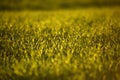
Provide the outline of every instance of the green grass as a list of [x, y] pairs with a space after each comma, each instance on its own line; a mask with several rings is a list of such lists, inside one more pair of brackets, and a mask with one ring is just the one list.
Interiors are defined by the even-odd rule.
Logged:
[[71, 10], [49, 11], [34, 11], [8, 12], [0, 12], [0, 80], [120, 80], [120, 13], [119, 8], [90, 8], [92, 9]]

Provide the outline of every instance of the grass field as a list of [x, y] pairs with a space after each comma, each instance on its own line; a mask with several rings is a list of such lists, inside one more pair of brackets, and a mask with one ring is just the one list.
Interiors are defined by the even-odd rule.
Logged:
[[50, 11], [12, 11], [0, 12], [0, 80], [120, 80], [120, 12], [119, 8], [89, 8], [87, 9], [68, 10]]

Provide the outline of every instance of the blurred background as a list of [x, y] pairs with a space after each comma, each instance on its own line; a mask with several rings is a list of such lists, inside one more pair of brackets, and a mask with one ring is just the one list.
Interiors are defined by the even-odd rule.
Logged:
[[30, 10], [49, 10], [64, 9], [71, 9], [83, 7], [102, 7], [106, 6], [108, 7], [119, 6], [120, 4], [120, 0], [0, 0], [0, 10], [27, 10], [25, 9]]

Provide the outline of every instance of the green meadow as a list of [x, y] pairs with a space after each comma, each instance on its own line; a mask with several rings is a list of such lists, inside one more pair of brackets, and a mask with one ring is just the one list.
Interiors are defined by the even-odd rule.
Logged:
[[64, 10], [42, 11], [31, 11], [27, 10], [19, 11], [0, 11], [0, 80], [120, 80], [120, 11], [118, 7], [110, 8], [90, 8], [70, 10]]

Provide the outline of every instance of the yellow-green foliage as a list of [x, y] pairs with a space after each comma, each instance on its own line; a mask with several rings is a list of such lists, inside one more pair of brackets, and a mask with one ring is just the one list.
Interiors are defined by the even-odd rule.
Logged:
[[49, 11], [32, 11], [10, 12], [0, 12], [0, 80], [56, 80], [120, 80], [120, 13], [119, 8], [111, 8], [113, 9], [106, 8], [102, 8], [96, 9], [92, 8], [92, 9], [71, 10]]

